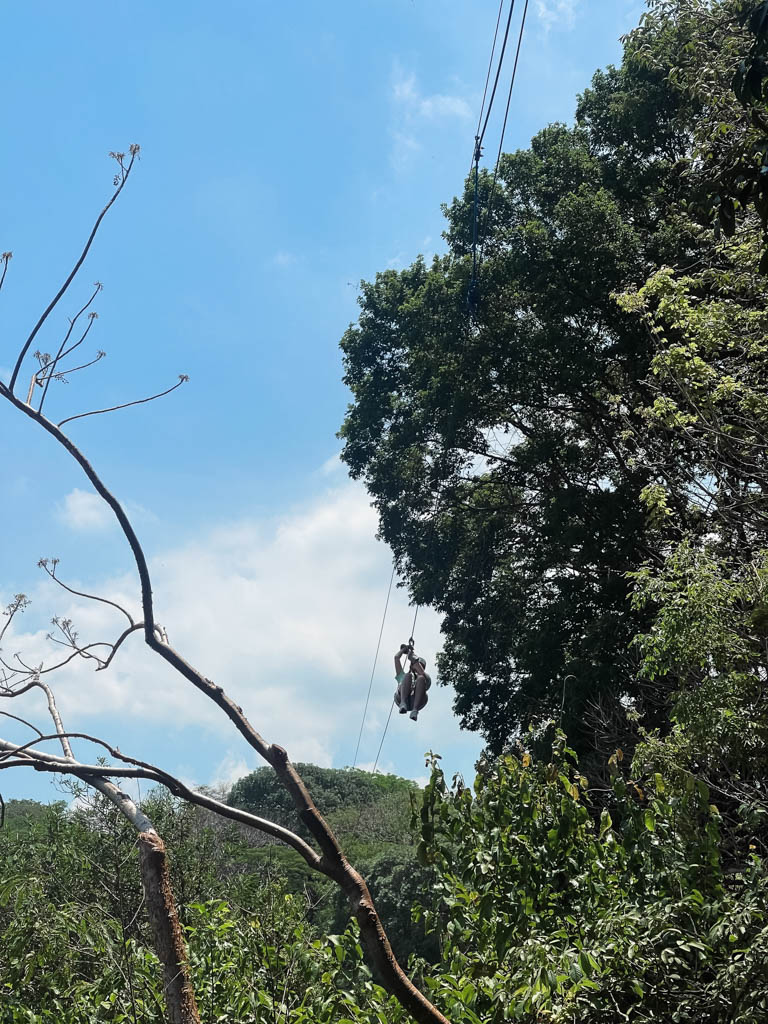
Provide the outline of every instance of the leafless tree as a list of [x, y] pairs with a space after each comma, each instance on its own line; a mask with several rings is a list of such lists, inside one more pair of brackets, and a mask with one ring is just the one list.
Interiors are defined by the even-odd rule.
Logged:
[[[69, 328], [54, 355], [32, 350], [36, 337], [74, 281], [85, 260], [102, 221], [128, 181], [140, 149], [134, 144], [127, 153], [110, 153], [117, 164], [113, 193], [98, 217], [76, 263], [19, 350], [8, 384], [0, 383], [0, 396], [54, 439], [77, 464], [115, 517], [135, 560], [141, 595], [141, 617], [138, 622], [127, 610], [105, 598], [72, 590], [57, 576], [57, 562], [42, 560], [40, 566], [54, 581], [79, 597], [111, 604], [126, 617], [127, 627], [111, 642], [82, 643], [70, 620], [55, 618], [56, 642], [67, 648], [61, 660], [51, 665], [31, 666], [20, 659], [0, 659], [0, 697], [17, 698], [34, 687], [44, 690], [55, 730], [49, 735], [17, 716], [3, 713], [28, 726], [35, 735], [27, 744], [0, 740], [0, 769], [24, 767], [75, 776], [106, 795], [140, 833], [142, 875], [158, 952], [165, 969], [169, 1020], [174, 1024], [192, 1024], [199, 1020], [186, 966], [186, 956], [169, 885], [165, 850], [161, 839], [147, 818], [112, 780], [129, 777], [152, 780], [184, 799], [277, 838], [298, 852], [310, 867], [340, 885], [359, 924], [364, 943], [382, 981], [413, 1018], [423, 1024], [447, 1024], [446, 1019], [411, 982], [396, 960], [364, 879], [350, 864], [329, 826], [319, 812], [283, 746], [265, 741], [225, 690], [205, 676], [170, 645], [166, 632], [156, 619], [149, 568], [145, 554], [128, 515], [78, 445], [61, 429], [64, 425], [85, 416], [100, 415], [162, 397], [187, 382], [184, 374], [174, 385], [148, 397], [70, 415], [55, 424], [43, 414], [50, 384], [92, 366], [102, 356], [75, 360], [76, 365], [64, 365], [70, 355], [85, 342], [96, 319], [91, 307], [100, 285], [69, 322]], [[291, 796], [299, 818], [312, 835], [314, 847], [291, 830], [224, 804], [208, 795], [194, 791], [158, 767], [129, 757], [99, 738], [64, 730], [47, 677], [75, 657], [93, 662], [96, 671], [107, 669], [129, 635], [141, 631], [147, 646], [215, 704], [224, 713], [248, 744], [269, 764]], [[107, 766], [76, 761], [69, 740], [87, 740], [101, 746], [119, 764]], [[31, 359], [36, 360], [23, 399], [17, 393], [18, 379]], [[0, 254], [0, 289], [4, 282], [12, 253]], [[46, 741], [55, 740], [63, 747], [61, 756], [41, 749]], [[24, 607], [23, 594], [9, 608], [8, 621]]]

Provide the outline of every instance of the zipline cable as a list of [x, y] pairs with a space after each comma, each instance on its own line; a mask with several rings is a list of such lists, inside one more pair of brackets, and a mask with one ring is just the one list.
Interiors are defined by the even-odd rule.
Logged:
[[356, 766], [362, 734], [368, 709], [374, 676], [378, 659], [389, 602], [395, 574], [395, 565], [393, 564], [381, 625], [372, 668], [364, 709], [353, 762], [353, 768]]
[[476, 139], [479, 138], [482, 120], [490, 77], [496, 45], [501, 16], [503, 8], [504, 0], [500, 0], [491, 53], [489, 60], [488, 68], [481, 105], [476, 132]]
[[374, 764], [372, 774], [375, 774], [379, 758], [388, 729], [395, 703], [394, 699], [389, 710], [389, 714], [386, 722]]
[[486, 238], [486, 232], [492, 207], [503, 144], [508, 118], [513, 89], [514, 88], [529, 4], [529, 0], [525, 0], [513, 67], [498, 150], [488, 204], [483, 222], [480, 262], [481, 264]]
[[481, 145], [487, 128], [496, 92], [503, 63], [512, 18], [515, 5], [515, 0], [511, 0], [510, 8], [501, 49], [494, 82], [486, 113], [485, 119], [482, 129], [476, 137], [477, 146]]
[[483, 119], [488, 82], [497, 40], [498, 29], [503, 8], [503, 0], [501, 0], [489, 65], [475, 140], [473, 159], [474, 173], [474, 190], [472, 240], [472, 272], [467, 294], [467, 306], [470, 318], [474, 318], [477, 302], [478, 283], [477, 279], [478, 263], [479, 190], [479, 165], [482, 154], [482, 143], [489, 121], [503, 64], [515, 4], [515, 0], [511, 1], [493, 86], [485, 116], [485, 120], [480, 131], [480, 125]]
[[[385, 725], [371, 774], [375, 774], [379, 758], [381, 753], [395, 705], [395, 701], [393, 699]], [[413, 644], [415, 629], [419, 608], [417, 604], [415, 611], [409, 640]]]
[[415, 635], [415, 628], [419, 609], [420, 605], [417, 605], [415, 610], [414, 617], [411, 630], [409, 640], [413, 643]]

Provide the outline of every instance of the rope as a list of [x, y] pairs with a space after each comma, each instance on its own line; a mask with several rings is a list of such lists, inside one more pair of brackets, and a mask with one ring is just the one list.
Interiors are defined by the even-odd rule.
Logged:
[[353, 763], [353, 768], [356, 766], [362, 734], [368, 709], [370, 696], [381, 644], [385, 622], [395, 574], [395, 567], [393, 563], [392, 573], [390, 578], [384, 610], [374, 659], [359, 733]]

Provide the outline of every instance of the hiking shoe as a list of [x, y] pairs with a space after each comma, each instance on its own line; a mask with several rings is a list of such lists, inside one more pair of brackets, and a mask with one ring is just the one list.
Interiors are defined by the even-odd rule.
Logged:
[[411, 711], [410, 716], [411, 720], [416, 721], [418, 718], [418, 710], [415, 709]]
[[403, 704], [401, 704], [399, 708], [399, 713], [402, 714], [406, 714], [407, 712], [407, 707]]

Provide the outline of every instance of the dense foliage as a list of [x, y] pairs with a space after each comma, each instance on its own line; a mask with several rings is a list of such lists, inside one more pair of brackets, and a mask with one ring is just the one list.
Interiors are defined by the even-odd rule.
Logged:
[[[343, 338], [347, 382], [355, 398], [342, 429], [344, 458], [353, 474], [364, 479], [415, 599], [444, 613], [440, 678], [455, 688], [455, 706], [466, 726], [481, 730], [495, 752], [537, 719], [559, 712], [565, 692], [564, 725], [578, 750], [595, 747], [590, 705], [617, 710], [629, 699], [642, 709], [647, 726], [663, 726], [668, 717], [667, 685], [653, 694], [639, 682], [631, 638], [647, 626], [647, 607], [631, 600], [631, 574], [647, 564], [658, 568], [682, 535], [700, 543], [717, 529], [732, 558], [745, 559], [760, 545], [764, 523], [764, 286], [759, 269], [763, 234], [760, 209], [766, 153], [753, 122], [765, 100], [752, 96], [745, 108], [732, 89], [735, 73], [754, 48], [744, 3], [666, 0], [652, 4], [641, 28], [627, 38], [623, 65], [597, 74], [579, 101], [575, 126], [549, 126], [525, 150], [502, 158], [495, 193], [487, 177], [482, 183], [484, 237], [479, 304], [473, 318], [467, 310], [472, 208], [471, 190], [447, 209], [448, 255], [400, 271], [386, 271], [363, 287], [360, 319]], [[758, 187], [731, 172], [749, 160], [760, 182]], [[716, 237], [724, 218], [729, 244]]]
[[441, 678], [456, 688], [456, 708], [467, 726], [480, 729], [496, 751], [519, 726], [559, 708], [565, 676], [569, 676], [567, 711], [571, 734], [578, 731], [588, 698], [634, 693], [629, 643], [643, 619], [628, 608], [628, 572], [659, 551], [648, 531], [639, 496], [649, 480], [643, 466], [632, 464], [616, 409], [617, 395], [630, 421], [651, 398], [645, 382], [653, 356], [653, 341], [639, 318], [625, 315], [612, 294], [642, 283], [659, 262], [696, 262], [711, 246], [677, 210], [683, 192], [678, 166], [689, 150], [689, 138], [676, 127], [681, 116], [693, 117], [691, 106], [661, 73], [628, 58], [623, 67], [598, 74], [581, 99], [574, 128], [553, 124], [534, 139], [529, 150], [503, 157], [494, 196], [489, 177], [483, 180], [486, 217], [479, 306], [474, 321], [468, 316], [472, 192], [447, 208], [449, 254], [399, 272], [387, 271], [363, 286], [360, 321], [343, 338], [346, 374], [354, 399], [342, 431], [345, 459], [353, 475], [363, 477], [379, 511], [382, 534], [394, 549], [416, 599], [443, 612], [445, 642], [439, 665]]
[[440, 907], [431, 920], [444, 934], [443, 971], [432, 980], [436, 995], [456, 1019], [605, 1022], [620, 1020], [693, 1022], [758, 1021], [768, 1016], [768, 916], [765, 911], [768, 880], [763, 863], [753, 852], [737, 870], [727, 871], [721, 853], [720, 815], [706, 786], [688, 774], [680, 785], [671, 785], [658, 773], [644, 783], [629, 781], [616, 766], [610, 792], [600, 795], [601, 813], [595, 816], [589, 785], [561, 738], [549, 765], [536, 765], [527, 753], [503, 756], [480, 773], [474, 792], [460, 783], [448, 788], [437, 765], [424, 800], [422, 855], [439, 866]]
[[[99, 799], [68, 813], [63, 803], [46, 808], [28, 801], [25, 808], [10, 806], [9, 826], [0, 836], [0, 1020], [5, 1024], [87, 1024], [105, 1021], [164, 1022], [162, 975], [152, 945], [137, 866], [136, 835], [110, 805]], [[153, 794], [143, 803], [172, 851], [172, 883], [189, 947], [194, 985], [203, 1019], [208, 1021], [324, 1023], [362, 1014], [368, 998], [384, 999], [365, 964], [355, 935], [324, 938], [335, 908], [331, 905], [318, 925], [318, 902], [329, 903], [329, 886], [318, 896], [295, 886], [278, 859], [251, 860], [252, 849], [240, 832], [164, 796]], [[411, 814], [407, 800], [402, 814]]]

